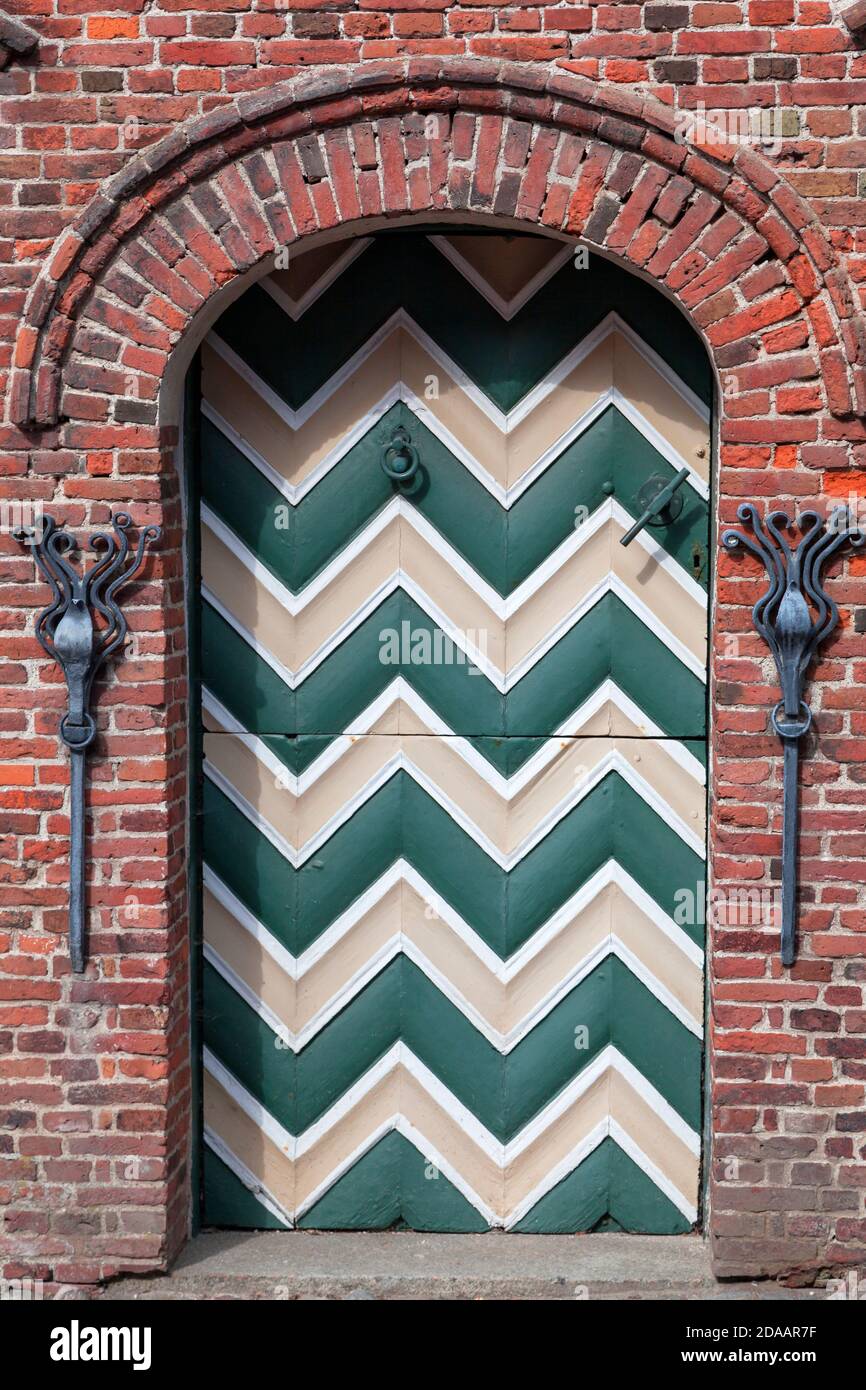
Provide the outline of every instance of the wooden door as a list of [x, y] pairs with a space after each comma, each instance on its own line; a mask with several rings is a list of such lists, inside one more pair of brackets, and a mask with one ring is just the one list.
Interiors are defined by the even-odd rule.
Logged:
[[[201, 386], [201, 624], [202, 628], [205, 1221], [215, 1225], [549, 1231], [686, 1231], [697, 1214], [703, 1001], [701, 885], [704, 877], [706, 609], [711, 376], [702, 347], [675, 309], [649, 287], [596, 256], [580, 271], [562, 243], [531, 237], [400, 232], [311, 252], [252, 288], [225, 313], [203, 347]], [[668, 480], [687, 466], [681, 517], [621, 545], [648, 479]]]

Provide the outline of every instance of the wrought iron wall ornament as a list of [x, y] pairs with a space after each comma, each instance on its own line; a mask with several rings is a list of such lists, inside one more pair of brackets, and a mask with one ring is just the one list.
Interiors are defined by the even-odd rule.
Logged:
[[850, 524], [846, 507], [834, 508], [828, 523], [818, 512], [807, 510], [797, 520], [802, 535], [799, 545], [792, 550], [784, 533], [791, 525], [786, 511], [770, 510], [762, 520], [754, 503], [742, 503], [737, 517], [751, 528], [751, 535], [731, 528], [722, 533], [721, 544], [731, 553], [745, 550], [764, 564], [770, 587], [753, 607], [754, 626], [772, 652], [783, 696], [770, 715], [773, 727], [783, 744], [782, 916], [781, 957], [784, 966], [793, 965], [796, 954], [796, 935], [799, 741], [812, 724], [812, 710], [802, 696], [806, 671], [817, 650], [838, 622], [838, 609], [821, 584], [825, 565], [847, 542], [858, 548], [866, 544], [866, 533]]
[[124, 643], [129, 627], [115, 599], [118, 592], [142, 567], [146, 546], [161, 539], [161, 528], [149, 525], [140, 532], [137, 547], [132, 552], [128, 532], [133, 519], [121, 511], [112, 518], [113, 534], [105, 532], [94, 534], [88, 543], [98, 558], [79, 573], [66, 558], [78, 548], [76, 539], [46, 515], [41, 526], [15, 531], [15, 539], [32, 547], [37, 567], [52, 589], [52, 601], [37, 617], [36, 634], [44, 650], [62, 668], [68, 688], [68, 708], [60, 723], [60, 736], [70, 751], [70, 893], [68, 938], [73, 972], [82, 973], [85, 966], [84, 924], [85, 916], [85, 757], [97, 730], [89, 708], [92, 681], [104, 661]]

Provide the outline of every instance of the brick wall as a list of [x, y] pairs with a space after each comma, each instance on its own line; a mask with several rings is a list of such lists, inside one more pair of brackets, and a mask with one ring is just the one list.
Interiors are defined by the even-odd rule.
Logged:
[[[719, 522], [731, 522], [741, 497], [821, 503], [862, 490], [866, 469], [860, 281], [864, 272], [860, 169], [866, 159], [866, 57], [837, 7], [801, 0], [544, 6], [311, 0], [284, 7], [127, 0], [111, 9], [97, 0], [6, 0], [17, 23], [0, 31], [0, 377], [5, 405], [0, 440], [3, 497], [36, 500], [76, 528], [103, 525], [118, 505], [166, 533], [131, 609], [132, 651], [102, 682], [92, 780], [91, 961], [85, 978], [71, 977], [64, 943], [68, 766], [55, 737], [63, 690], [33, 635], [33, 615], [47, 597], [8, 530], [1, 533], [2, 609], [0, 976], [0, 1270], [78, 1289], [121, 1269], [158, 1267], [186, 1237], [191, 1126], [185, 840], [186, 661], [175, 419], [160, 392], [178, 343], [198, 333], [218, 294], [288, 243], [381, 216], [450, 211], [559, 230], [615, 255], [664, 286], [702, 330], [722, 379]], [[774, 930], [721, 923], [710, 932], [712, 1184], [707, 1218], [719, 1274], [816, 1270], [866, 1260], [866, 1058], [864, 869], [866, 865], [864, 560], [837, 566], [833, 590], [843, 618], [812, 685], [817, 727], [803, 774], [803, 934], [799, 964], [782, 971]], [[766, 717], [774, 694], [748, 611], [759, 590], [754, 571], [725, 556], [719, 568], [713, 641], [712, 867], [717, 886], [778, 882], [780, 757]], [[765, 109], [779, 117], [772, 146], [676, 141], [678, 109]]]

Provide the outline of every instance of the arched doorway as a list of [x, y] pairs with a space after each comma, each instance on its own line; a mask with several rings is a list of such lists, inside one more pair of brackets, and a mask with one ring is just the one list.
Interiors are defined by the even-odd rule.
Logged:
[[[708, 538], [712, 376], [701, 342], [677, 309], [650, 286], [596, 254], [587, 263], [562, 239], [439, 227], [393, 231], [310, 250], [250, 287], [216, 322], [195, 365], [200, 536], [204, 1081], [203, 1221], [217, 1226], [342, 1228], [685, 1231], [698, 1220], [701, 1113]], [[681, 513], [621, 544], [650, 494], [683, 471]]]

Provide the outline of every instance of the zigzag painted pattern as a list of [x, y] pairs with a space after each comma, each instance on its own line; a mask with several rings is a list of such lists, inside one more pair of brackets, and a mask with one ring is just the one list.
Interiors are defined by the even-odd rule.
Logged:
[[[685, 324], [641, 286], [605, 265], [587, 291], [562, 244], [537, 238], [402, 235], [325, 247], [272, 274], [229, 309], [202, 350], [201, 464], [206, 1220], [220, 1225], [550, 1230], [688, 1230], [698, 1208], [703, 962], [700, 926], [679, 920], [680, 889], [699, 893], [704, 870], [706, 574], [709, 443], [709, 380]], [[689, 468], [681, 519], [622, 548], [643, 482]], [[397, 426], [407, 428], [423, 462], [422, 487], [400, 491], [378, 465]]]

